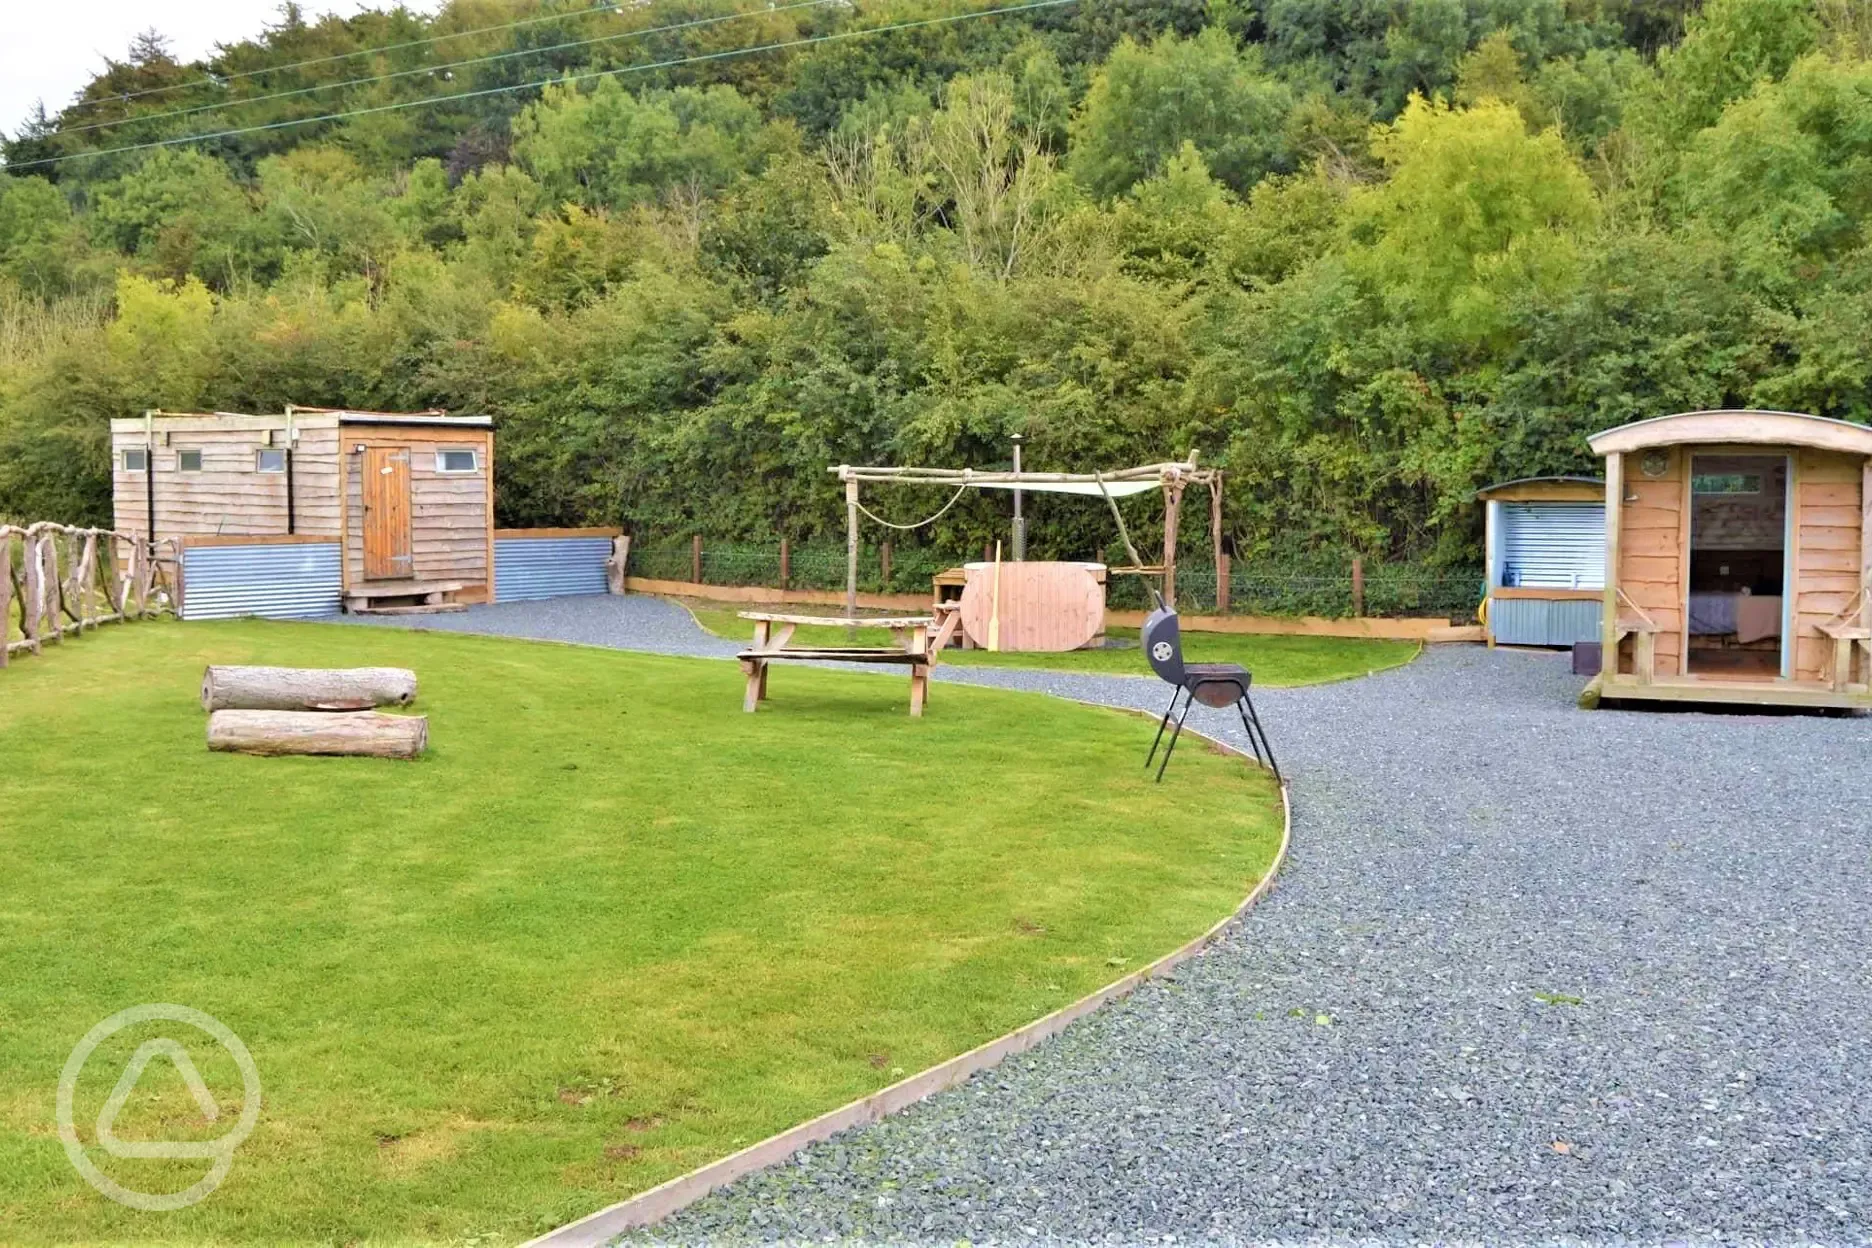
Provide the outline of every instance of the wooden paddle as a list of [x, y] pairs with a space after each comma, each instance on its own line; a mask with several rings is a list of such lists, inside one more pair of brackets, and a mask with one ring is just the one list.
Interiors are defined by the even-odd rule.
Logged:
[[991, 652], [998, 652], [1000, 648], [999, 594], [1001, 586], [1001, 544], [997, 541], [995, 550], [994, 581], [991, 613], [988, 630], [987, 649]]

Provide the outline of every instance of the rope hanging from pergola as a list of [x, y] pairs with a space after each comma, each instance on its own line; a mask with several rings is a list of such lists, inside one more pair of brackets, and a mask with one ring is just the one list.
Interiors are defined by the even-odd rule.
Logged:
[[[1211, 524], [1218, 583], [1218, 610], [1226, 605], [1227, 561], [1222, 542], [1222, 472], [1199, 466], [1193, 449], [1186, 460], [1094, 473], [1024, 472], [989, 470], [839, 465], [829, 468], [845, 485], [848, 519], [846, 614], [856, 615], [860, 515], [898, 532], [925, 527], [944, 515], [971, 489], [997, 489], [1103, 497], [1109, 502], [1133, 565], [1112, 572], [1162, 578], [1161, 598], [1168, 606], [1175, 603], [1176, 548], [1183, 491], [1191, 485], [1207, 486], [1211, 497]], [[909, 525], [884, 520], [862, 504], [859, 491], [864, 484], [941, 486], [955, 491], [944, 506], [927, 518]], [[1155, 566], [1142, 565], [1118, 514], [1115, 499], [1160, 490], [1165, 504], [1163, 563]]]

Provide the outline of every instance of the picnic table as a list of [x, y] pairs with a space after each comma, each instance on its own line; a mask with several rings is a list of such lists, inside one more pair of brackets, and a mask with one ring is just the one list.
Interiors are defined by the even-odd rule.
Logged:
[[[754, 623], [753, 644], [737, 656], [748, 679], [743, 710], [753, 713], [766, 697], [768, 667], [774, 661], [843, 662], [898, 664], [910, 667], [911, 682], [910, 715], [921, 717], [927, 698], [929, 673], [938, 651], [947, 644], [960, 618], [949, 612], [932, 637], [933, 616], [844, 617], [746, 611], [738, 614]], [[799, 626], [889, 629], [895, 646], [794, 646], [789, 644]]]

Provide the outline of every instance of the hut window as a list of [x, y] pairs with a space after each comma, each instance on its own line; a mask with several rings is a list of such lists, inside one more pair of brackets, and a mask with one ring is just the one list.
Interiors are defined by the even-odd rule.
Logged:
[[256, 473], [283, 473], [285, 469], [285, 450], [262, 448], [256, 452]]
[[436, 469], [437, 473], [460, 474], [469, 474], [478, 471], [478, 452], [472, 449], [448, 449], [436, 451]]
[[177, 457], [177, 470], [185, 472], [200, 472], [203, 466], [202, 450], [179, 450]]
[[1758, 473], [1719, 473], [1715, 474], [1698, 474], [1693, 476], [1693, 492], [1700, 495], [1758, 495], [1762, 493], [1762, 476]]
[[1579, 502], [1503, 503], [1501, 511], [1499, 584], [1506, 587], [1597, 589], [1604, 586], [1605, 548], [1605, 509], [1603, 504]]
[[143, 472], [147, 470], [148, 464], [148, 452], [146, 448], [126, 449], [122, 452], [122, 467], [125, 472]]

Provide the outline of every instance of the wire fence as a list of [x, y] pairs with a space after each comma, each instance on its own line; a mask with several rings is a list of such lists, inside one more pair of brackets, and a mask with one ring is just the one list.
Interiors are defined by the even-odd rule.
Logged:
[[[1239, 561], [1229, 569], [1229, 614], [1342, 618], [1360, 614], [1379, 617], [1430, 617], [1469, 622], [1482, 596], [1483, 571], [1405, 563], [1363, 563], [1361, 585], [1357, 585], [1349, 560], [1334, 566], [1318, 562], [1296, 565]], [[631, 546], [629, 571], [632, 576], [724, 587], [757, 586], [816, 591], [841, 591], [846, 587], [847, 551], [842, 545], [793, 545], [784, 552], [778, 543], [702, 543], [699, 550], [693, 541], [680, 544], [662, 542]], [[868, 544], [860, 549], [858, 587], [864, 593], [929, 594], [932, 576], [982, 556]], [[1202, 550], [1179, 562], [1176, 584], [1179, 605], [1187, 614], [1212, 613], [1216, 603], [1216, 576], [1210, 556]], [[1106, 593], [1113, 609], [1143, 609], [1152, 604], [1144, 577], [1113, 576]]]

